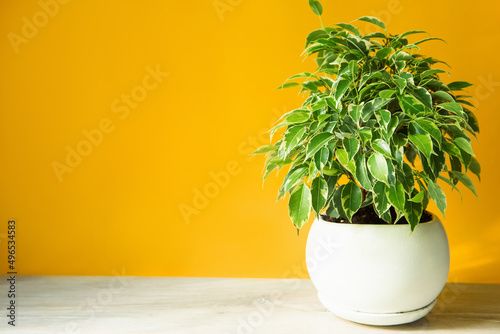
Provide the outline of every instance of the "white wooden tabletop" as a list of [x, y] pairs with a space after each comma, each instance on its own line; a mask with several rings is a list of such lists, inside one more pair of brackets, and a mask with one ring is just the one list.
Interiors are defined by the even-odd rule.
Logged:
[[411, 324], [389, 327], [373, 327], [356, 324], [337, 318], [323, 308], [317, 299], [315, 290], [310, 280], [286, 279], [185, 278], [175, 277], [125, 277], [117, 275], [106, 277], [80, 276], [18, 276], [16, 284], [16, 327], [7, 324], [8, 283], [4, 275], [0, 284], [0, 333], [129, 333], [223, 334], [296, 333], [312, 334], [389, 333], [417, 333], [427, 331], [435, 333], [500, 333], [500, 285], [450, 283], [443, 290], [433, 311], [424, 318]]

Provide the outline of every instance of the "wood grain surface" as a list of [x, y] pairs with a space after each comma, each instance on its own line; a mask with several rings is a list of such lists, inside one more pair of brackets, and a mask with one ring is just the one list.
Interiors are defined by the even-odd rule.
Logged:
[[310, 280], [286, 279], [194, 278], [170, 277], [123, 277], [116, 272], [115, 276], [102, 277], [88, 276], [17, 276], [16, 291], [16, 327], [7, 324], [8, 288], [7, 276], [3, 276], [0, 285], [1, 322], [0, 333], [142, 333], [217, 334], [302, 333], [306, 334], [395, 333], [500, 333], [500, 285], [449, 283], [442, 292], [433, 311], [424, 318], [411, 324], [388, 327], [373, 327], [356, 324], [338, 318], [326, 310], [317, 299], [315, 289]]

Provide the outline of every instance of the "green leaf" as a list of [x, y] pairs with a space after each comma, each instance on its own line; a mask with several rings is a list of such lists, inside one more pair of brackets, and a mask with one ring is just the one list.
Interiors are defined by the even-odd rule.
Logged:
[[430, 196], [436, 204], [438, 208], [441, 212], [444, 218], [445, 216], [445, 211], [447, 206], [446, 197], [444, 192], [440, 186], [436, 183], [429, 180], [429, 182], [427, 182], [428, 189]]
[[406, 65], [405, 61], [395, 61], [394, 63], [398, 72], [399, 72], [403, 71], [406, 66]]
[[316, 111], [323, 108], [327, 106], [327, 103], [325, 99], [319, 99], [319, 100], [315, 102], [311, 105], [311, 109], [312, 111]]
[[468, 171], [468, 169], [470, 165], [472, 157], [471, 155], [464, 151], [465, 150], [460, 149], [461, 157], [462, 157], [461, 161], [462, 161], [466, 171]]
[[390, 99], [389, 99], [376, 98], [371, 101], [364, 104], [362, 110], [362, 118], [366, 123], [375, 111], [380, 109], [385, 106], [389, 101], [390, 103]]
[[414, 97], [409, 95], [404, 95], [406, 96], [402, 96], [398, 97], [400, 105], [405, 114], [410, 115], [417, 115], [425, 112], [425, 106], [419, 101]]
[[430, 109], [434, 108], [433, 107], [432, 99], [431, 95], [428, 90], [422, 87], [418, 87], [414, 90], [413, 95], [427, 107]]
[[268, 153], [268, 152], [276, 150], [276, 149], [275, 145], [265, 145], [258, 148], [253, 152], [249, 155], [258, 155]]
[[329, 35], [326, 31], [322, 29], [317, 29], [319, 30], [315, 30], [310, 33], [309, 34], [306, 39], [306, 46], [321, 38], [328, 38], [329, 36]]
[[385, 58], [394, 51], [394, 49], [390, 47], [384, 47], [376, 52], [376, 57], [380, 60], [384, 59]]
[[351, 60], [349, 63], [348, 67], [350, 72], [351, 72], [351, 75], [354, 75], [359, 69], [358, 62], [355, 60]]
[[388, 171], [389, 173], [387, 162], [385, 158], [382, 154], [378, 153], [373, 153], [368, 159], [367, 163], [368, 169], [375, 179], [376, 179], [383, 182], [383, 183], [388, 184]]
[[425, 192], [423, 189], [422, 191], [421, 191], [417, 194], [411, 198], [409, 200], [416, 203], [421, 203], [424, 198]]
[[[441, 176], [439, 176], [439, 180], [440, 179], [444, 181], [460, 194], [462, 200], [462, 195], [460, 190], [455, 186], [454, 182], [451, 181], [451, 179]], [[450, 175], [450, 177], [454, 177], [452, 176]]]
[[368, 22], [378, 26], [383, 29], [386, 30], [386, 27], [384, 23], [379, 19], [375, 17], [371, 16], [364, 16], [360, 18], [357, 20]]
[[373, 192], [368, 192], [366, 195], [366, 197], [361, 206], [361, 208], [363, 208], [373, 204]]
[[396, 182], [396, 176], [394, 167], [391, 161], [391, 160], [386, 159], [388, 168], [388, 176], [387, 174], [388, 184], [390, 186], [394, 186]]
[[400, 137], [398, 136], [402, 134], [398, 134], [397, 139], [396, 136], [393, 137], [394, 132], [399, 124], [399, 120], [397, 116], [395, 115], [391, 117], [391, 118], [388, 125], [387, 126], [386, 131], [384, 135], [385, 139], [389, 142], [391, 138], [395, 138], [394, 142], [398, 147], [406, 145], [406, 136], [402, 136]]
[[438, 105], [436, 106], [463, 117], [463, 108], [459, 103], [453, 102], [446, 102]]
[[291, 163], [293, 161], [290, 159], [284, 159], [276, 158], [272, 160], [272, 164], [273, 163], [281, 167], [287, 165]]
[[[408, 143], [408, 139], [406, 134], [402, 133], [397, 133], [393, 136], [392, 137], [392, 141], [393, 145], [391, 145], [392, 150], [392, 154], [399, 155], [393, 151], [399, 151], [402, 153], [404, 153], [404, 148]], [[396, 157], [396, 158], [399, 163], [399, 157]], [[391, 139], [391, 136], [389, 136], [389, 139]], [[403, 149], [403, 151], [401, 152], [400, 150]]]
[[[414, 58], [411, 55], [406, 52], [402, 51], [396, 51], [398, 52], [394, 55], [396, 60], [410, 60]], [[401, 76], [403, 76], [403, 74], [411, 75], [410, 73], [406, 72], [407, 73], [402, 73]], [[413, 83], [413, 78], [412, 81]]]
[[406, 201], [405, 206], [404, 215], [411, 227], [411, 231], [413, 231], [420, 221], [422, 214], [423, 210], [423, 206], [421, 203], [417, 203], [410, 201]]
[[347, 45], [352, 53], [357, 56], [354, 57], [359, 58], [369, 53], [369, 50], [372, 45], [371, 44], [368, 40], [360, 38], [359, 36], [353, 35], [349, 35], [346, 37]]
[[307, 77], [305, 78], [315, 77], [315, 75], [309, 72], [303, 72], [293, 75], [286, 79], [286, 81], [298, 78], [302, 78]]
[[263, 177], [263, 181], [265, 181], [269, 174], [273, 172], [277, 167], [278, 169], [278, 165], [272, 163], [268, 163], [270, 164], [266, 165]]
[[415, 145], [420, 152], [422, 152], [427, 159], [430, 160], [430, 157], [433, 151], [433, 146], [431, 138], [429, 134], [410, 134], [408, 137], [411, 142]]
[[443, 141], [442, 144], [443, 150], [450, 155], [452, 155], [461, 159], [462, 158], [461, 153], [461, 152], [457, 147], [457, 146], [447, 141]]
[[367, 190], [372, 190], [372, 185], [369, 177], [368, 172], [366, 165], [365, 156], [363, 155], [359, 155], [356, 159], [356, 166], [355, 175], [356, 179], [363, 188]]
[[286, 118], [286, 122], [289, 124], [302, 123], [308, 120], [309, 120], [310, 116], [307, 112], [296, 112], [291, 114]]
[[[476, 117], [470, 110], [466, 109], [464, 109], [464, 110], [467, 115], [468, 119], [468, 124], [472, 130], [478, 133], [480, 132], [479, 125], [478, 121]], [[468, 131], [472, 133], [472, 131], [469, 130], [471, 129], [467, 129]], [[475, 137], [475, 135], [473, 132], [474, 135]]]
[[359, 122], [361, 115], [361, 111], [363, 107], [362, 105], [358, 105], [351, 104], [348, 108], [348, 113], [349, 115], [357, 125]]
[[394, 95], [395, 91], [394, 89], [387, 89], [379, 92], [379, 97], [384, 99], [388, 99], [392, 97]]
[[340, 105], [340, 102], [342, 97], [345, 93], [349, 87], [350, 83], [351, 85], [351, 81], [350, 79], [346, 79], [344, 78], [339, 81], [335, 89], [335, 95], [334, 95], [336, 102], [337, 100], [337, 105]]
[[478, 197], [475, 187], [473, 183], [468, 176], [460, 172], [456, 171], [450, 171], [451, 175], [452, 174], [461, 182], [470, 190], [473, 192], [476, 197]]
[[409, 35], [416, 34], [427, 33], [426, 31], [420, 30], [410, 30], [412, 31], [408, 31], [400, 35], [400, 37], [404, 37]]
[[359, 137], [361, 138], [361, 139], [364, 145], [366, 145], [367, 142], [371, 141], [373, 134], [372, 136], [372, 132], [371, 128], [367, 127], [364, 127], [358, 130]]
[[472, 148], [470, 142], [466, 139], [462, 137], [458, 137], [454, 139], [454, 143], [461, 149], [467, 153], [473, 156], [475, 156]]
[[400, 211], [404, 211], [404, 209], [406, 198], [405, 191], [402, 183], [398, 180], [395, 185], [396, 186], [386, 187], [386, 196], [388, 197], [390, 204], [396, 208], [396, 209]]
[[478, 177], [479, 181], [481, 181], [480, 175], [481, 171], [481, 167], [479, 163], [476, 158], [472, 157], [471, 162], [469, 166], [469, 170], [473, 173]]
[[384, 34], [380, 32], [373, 32], [375, 33], [370, 33], [364, 36], [364, 38], [373, 39], [371, 38], [376, 38], [387, 39], [387, 36]]
[[428, 76], [431, 76], [440, 73], [447, 73], [446, 71], [439, 69], [429, 69], [431, 70], [427, 70], [421, 73], [420, 78], [423, 79]]
[[323, 170], [323, 173], [326, 175], [333, 176], [337, 176], [345, 173], [340, 163], [332, 158], [329, 166], [325, 166]]
[[376, 79], [382, 77], [382, 73], [380, 72], [375, 72], [373, 73], [367, 73], [362, 76], [361, 81], [360, 79], [359, 87], [361, 87], [367, 82], [373, 79]]
[[330, 216], [335, 217], [339, 217], [339, 216], [344, 218], [348, 217], [344, 211], [342, 204], [342, 192], [345, 185], [340, 185], [336, 190], [333, 195], [332, 201], [333, 205], [333, 209], [326, 213]]
[[464, 137], [468, 138], [468, 136], [460, 124], [455, 123], [455, 124], [448, 123], [447, 125], [446, 123], [445, 129], [449, 132], [452, 137]]
[[415, 182], [415, 181], [412, 168], [405, 161], [403, 164], [403, 169], [401, 170], [397, 170], [397, 176], [399, 181], [401, 181], [407, 194], [411, 194], [414, 188]]
[[294, 148], [300, 143], [305, 133], [306, 129], [306, 127], [298, 125], [299, 126], [293, 126], [289, 128], [286, 132], [284, 136], [285, 154], [285, 156]]
[[356, 183], [351, 181], [345, 185], [342, 191], [342, 206], [346, 215], [349, 220], [351, 220], [353, 215], [358, 211], [361, 206], [362, 202], [362, 194], [361, 190]]
[[316, 166], [319, 171], [322, 171], [325, 165], [327, 164], [329, 155], [329, 151], [327, 147], [323, 147], [315, 154], [314, 158], [314, 162]]
[[335, 99], [333, 97], [329, 96], [324, 98], [328, 105], [331, 109], [336, 110], [337, 108], [336, 109]]
[[375, 111], [375, 114], [376, 118], [381, 126], [385, 129], [387, 129], [387, 127], [391, 119], [391, 113], [389, 110], [383, 109], [379, 109], [381, 110]]
[[320, 212], [324, 207], [327, 201], [328, 189], [328, 185], [324, 178], [319, 176], [313, 180], [311, 184], [312, 206], [318, 217]]
[[362, 36], [361, 35], [357, 28], [350, 24], [346, 23], [338, 23], [335, 25], [342, 27], [342, 28], [351, 32], [358, 36]]
[[351, 174], [355, 174], [355, 164], [354, 160], [350, 160], [349, 161], [347, 152], [343, 149], [338, 149], [335, 151], [335, 155], [337, 159], [343, 167], [347, 169]]
[[355, 138], [344, 138], [342, 142], [345, 150], [347, 152], [348, 160], [349, 162], [355, 156], [359, 149], [360, 145], [359, 140]]
[[330, 114], [322, 114], [318, 116], [318, 122], [321, 124], [322, 123], [329, 118], [333, 116]]
[[380, 182], [376, 182], [373, 188], [373, 192], [375, 196], [374, 199], [374, 207], [379, 217], [383, 215], [385, 212], [389, 210], [390, 206], [391, 206], [386, 194], [386, 186], [384, 183]]
[[309, 163], [308, 173], [308, 175], [307, 173], [309, 179], [313, 179], [314, 178], [318, 175], [319, 171], [316, 167], [316, 165], [312, 162]]
[[393, 223], [392, 222], [392, 217], [390, 211], [388, 210], [379, 217], [383, 219], [383, 220], [389, 224]]
[[282, 198], [288, 191], [292, 190], [295, 185], [304, 178], [308, 171], [308, 168], [303, 165], [297, 167], [290, 170], [286, 176], [283, 182], [283, 184], [279, 191], [278, 196], [278, 200]]
[[[414, 86], [414, 80], [413, 75], [409, 72], [404, 72], [399, 75], [399, 76], [407, 81], [409, 87], [410, 86]], [[404, 54], [409, 56], [409, 54], [402, 52], [397, 54], [398, 58], [402, 55], [400, 54]]]
[[323, 11], [322, 5], [321, 5], [319, 1], [315, 0], [309, 0], [309, 5], [312, 10], [316, 15], [321, 16]]
[[454, 156], [449, 156], [451, 170], [456, 171], [462, 172], [462, 164], [460, 159]]
[[474, 84], [468, 83], [470, 82], [460, 81], [456, 81], [447, 85], [449, 89], [453, 91], [458, 90], [472, 86]]
[[398, 79], [394, 79], [394, 81], [399, 90], [399, 93], [402, 94], [404, 93], [404, 89], [406, 88], [407, 81], [405, 79], [401, 78], [396, 78]]
[[434, 178], [435, 176], [434, 181], [435, 181], [437, 177], [443, 170], [446, 166], [446, 160], [444, 152], [438, 149], [436, 153], [435, 151], [431, 157], [431, 160], [429, 161], [429, 165], [433, 172]]
[[392, 158], [390, 145], [382, 139], [375, 139], [372, 144], [373, 149], [377, 152], [382, 154], [389, 158]]
[[443, 39], [434, 37], [429, 37], [431, 38], [427, 38], [414, 43], [416, 45], [418, 45], [425, 42], [435, 40], [446, 42]]
[[306, 185], [302, 183], [299, 187], [297, 187], [290, 197], [289, 204], [289, 215], [291, 219], [293, 224], [299, 229], [306, 223], [309, 218], [311, 211], [311, 193], [309, 189]]
[[435, 123], [429, 120], [425, 119], [417, 119], [413, 121], [424, 131], [426, 132], [422, 133], [420, 132], [418, 133], [423, 134], [427, 133], [430, 134], [431, 137], [435, 139], [438, 144], [440, 145], [442, 141], [442, 136], [441, 131]]
[[407, 147], [406, 145], [405, 155], [409, 162], [414, 166], [415, 166], [415, 161], [417, 154], [417, 150], [413, 148], [413, 146], [408, 145]]
[[455, 99], [449, 94], [443, 91], [437, 91], [431, 94], [433, 95], [433, 96], [449, 102], [455, 102]]
[[278, 120], [279, 121], [293, 114], [301, 112], [304, 112], [309, 114], [310, 110], [305, 108], [299, 108], [297, 109], [292, 110], [288, 112], [287, 112], [281, 116]]
[[335, 190], [339, 177], [338, 175], [332, 176], [325, 175], [324, 178], [326, 180], [328, 187], [327, 202], [329, 202], [332, 200], [333, 194]]
[[307, 147], [305, 160], [306, 159], [307, 161], [307, 159], [315, 154], [323, 147], [335, 137], [335, 135], [331, 133], [324, 132], [314, 136], [310, 141]]
[[286, 83], [285, 83], [277, 88], [278, 89], [282, 89], [298, 86], [300, 86], [300, 84], [296, 82], [288, 82]]

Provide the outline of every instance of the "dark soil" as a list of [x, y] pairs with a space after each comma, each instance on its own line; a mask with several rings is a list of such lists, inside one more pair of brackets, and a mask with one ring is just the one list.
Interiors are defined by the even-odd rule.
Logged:
[[[341, 217], [337, 218], [333, 218], [328, 216], [324, 214], [320, 216], [325, 220], [325, 221], [339, 223], [368, 224], [388, 224], [385, 221], [378, 217], [378, 216], [371, 205], [365, 207], [360, 209], [353, 217], [351, 222], [347, 219]], [[432, 215], [428, 211], [424, 211], [420, 220], [420, 223], [428, 222], [432, 220]], [[391, 214], [393, 223], [397, 216], [395, 210], [391, 206]], [[408, 224], [408, 222], [404, 216], [396, 224]]]

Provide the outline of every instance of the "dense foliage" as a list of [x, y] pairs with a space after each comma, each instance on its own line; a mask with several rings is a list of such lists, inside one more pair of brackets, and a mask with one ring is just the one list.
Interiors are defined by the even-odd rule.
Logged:
[[[306, 42], [305, 55], [314, 57], [318, 68], [312, 73], [305, 72], [290, 77], [280, 88], [297, 87], [307, 95], [302, 106], [283, 115], [278, 125], [271, 129], [271, 138], [278, 129], [286, 130], [276, 143], [260, 147], [254, 154], [267, 154], [264, 171], [264, 179], [273, 171], [290, 165], [278, 195], [279, 200], [289, 193], [289, 214], [293, 223], [299, 230], [314, 211], [318, 215], [324, 212], [331, 217], [342, 217], [350, 221], [361, 207], [372, 206], [379, 217], [390, 223], [396, 223], [403, 215], [414, 230], [431, 198], [444, 215], [447, 204], [445, 194], [437, 183], [438, 178], [456, 189], [458, 181], [476, 193], [473, 183], [465, 173], [470, 171], [479, 177], [480, 168], [471, 146], [471, 138], [479, 132], [478, 123], [462, 90], [470, 86], [468, 82], [458, 81], [444, 84], [438, 75], [445, 76], [448, 72], [433, 65], [446, 63], [418, 53], [420, 44], [437, 38], [430, 37], [411, 43], [408, 39], [425, 31], [410, 31], [396, 35], [387, 34], [385, 24], [375, 17], [361, 17], [359, 21], [366, 21], [381, 28], [381, 32], [362, 35], [355, 26], [341, 22], [332, 27], [324, 27], [309, 33]], [[309, 0], [314, 13], [321, 16], [322, 8], [318, 1]], [[390, 211], [396, 212], [397, 218], [391, 217]]]

